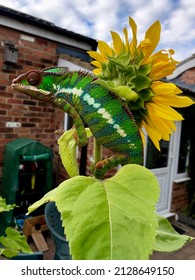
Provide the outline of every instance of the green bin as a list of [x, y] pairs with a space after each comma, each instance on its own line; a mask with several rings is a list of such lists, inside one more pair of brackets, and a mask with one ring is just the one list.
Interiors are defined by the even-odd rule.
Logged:
[[53, 166], [52, 162], [53, 158], [53, 154], [52, 150], [35, 140], [27, 138], [19, 138], [6, 144], [4, 152], [3, 163], [3, 172], [1, 192], [2, 197], [5, 198], [8, 204], [15, 204], [18, 206], [12, 211], [0, 213], [0, 235], [4, 235], [6, 227], [13, 225], [13, 217], [25, 215], [29, 206], [39, 199], [53, 187]]

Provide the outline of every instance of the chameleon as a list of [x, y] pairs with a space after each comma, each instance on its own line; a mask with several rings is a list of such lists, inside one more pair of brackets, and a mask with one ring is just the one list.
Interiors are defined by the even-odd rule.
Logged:
[[106, 172], [116, 166], [130, 163], [143, 165], [143, 145], [138, 127], [132, 113], [128, 107], [127, 103], [111, 91], [95, 82], [98, 78], [89, 72], [85, 71], [70, 71], [65, 67], [53, 67], [42, 70], [32, 70], [20, 75], [12, 81], [12, 88], [28, 95], [35, 99], [45, 102], [49, 102], [56, 106], [68, 114], [73, 119], [77, 134], [77, 146], [81, 147], [87, 144], [87, 139], [85, 127], [89, 128], [93, 136], [98, 144], [112, 151], [113, 155], [108, 158], [102, 159], [94, 165], [93, 173], [96, 178], [103, 178]]

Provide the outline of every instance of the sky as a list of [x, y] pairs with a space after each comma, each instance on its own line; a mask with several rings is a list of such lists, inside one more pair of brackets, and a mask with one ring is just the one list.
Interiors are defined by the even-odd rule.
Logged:
[[159, 45], [156, 50], [163, 49], [175, 49], [174, 59], [181, 61], [195, 54], [195, 0], [55, 0], [51, 1], [45, 0], [0, 0], [0, 5], [6, 6], [11, 8], [28, 14], [51, 22], [57, 26], [86, 36], [98, 40], [103, 40], [110, 44], [111, 40], [110, 30], [115, 31], [121, 34], [124, 27], [127, 27], [129, 31], [129, 38], [132, 38], [131, 32], [128, 26], [128, 17], [131, 16], [137, 24], [138, 28], [138, 41], [143, 40], [145, 32], [154, 21], [159, 20], [161, 24], [161, 37]]

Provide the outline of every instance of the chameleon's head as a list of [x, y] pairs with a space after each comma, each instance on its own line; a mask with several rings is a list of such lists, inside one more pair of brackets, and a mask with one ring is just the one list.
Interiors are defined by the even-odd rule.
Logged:
[[58, 67], [54, 68], [48, 68], [44, 70], [41, 71], [37, 70], [32, 70], [25, 73], [21, 75], [14, 79], [12, 83], [12, 87], [17, 90], [33, 97], [39, 100], [45, 100], [54, 94], [55, 94], [56, 88], [57, 84], [58, 85], [60, 80], [65, 76], [68, 71], [68, 68], [64, 67]]

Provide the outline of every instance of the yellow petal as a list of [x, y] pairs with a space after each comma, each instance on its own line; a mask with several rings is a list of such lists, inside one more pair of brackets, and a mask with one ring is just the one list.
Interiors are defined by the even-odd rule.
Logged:
[[191, 99], [189, 97], [183, 96], [179, 96], [175, 95], [173, 99], [172, 101], [171, 99], [171, 106], [176, 107], [187, 107], [192, 105], [195, 104], [195, 102]]
[[140, 46], [141, 44], [142, 49], [145, 48], [151, 47], [151, 41], [148, 39], [143, 39], [145, 40], [141, 41]]
[[103, 71], [99, 68], [97, 68], [93, 70], [94, 75], [98, 75], [97, 76], [101, 74], [102, 72]]
[[169, 141], [169, 135], [172, 134], [172, 128], [176, 127], [175, 126], [173, 121], [168, 121], [157, 116], [151, 105], [150, 109], [149, 114], [147, 117], [147, 119], [150, 125], [153, 129], [155, 128], [160, 136], [159, 137], [167, 141]]
[[[153, 52], [157, 46], [160, 39], [161, 26], [159, 21], [156, 21], [149, 27], [145, 34], [145, 41], [146, 39], [150, 41], [150, 45], [149, 43], [147, 48], [146, 45], [143, 45], [143, 49], [142, 49], [144, 56], [143, 62], [141, 63], [144, 63], [149, 57]], [[140, 43], [141, 49], [142, 47], [142, 43]]]
[[172, 130], [176, 131], [176, 126], [174, 121], [167, 120], [163, 119], [163, 122], [167, 124]]
[[125, 28], [124, 27], [123, 32], [125, 39], [126, 50], [130, 49], [129, 48], [128, 34], [127, 28]]
[[154, 144], [156, 148], [160, 151], [160, 147], [159, 142], [160, 138], [158, 134], [157, 132], [156, 134], [156, 130], [150, 127], [151, 126], [147, 124], [143, 121], [142, 120], [142, 124], [146, 131], [149, 137]]
[[153, 66], [152, 65], [152, 69], [149, 75], [149, 77], [153, 80], [158, 80], [165, 77], [170, 75], [174, 72], [175, 68], [175, 66], [174, 65], [170, 65], [169, 63], [169, 65], [161, 63], [157, 64]]
[[174, 93], [174, 94], [178, 94], [182, 93], [182, 90], [176, 86]]
[[151, 44], [150, 54], [154, 51], [158, 44], [160, 39], [161, 25], [159, 21], [157, 21], [153, 23], [148, 29], [145, 34], [145, 38], [149, 39], [150, 40], [152, 45]]
[[[175, 93], [176, 85], [172, 83], [167, 83], [159, 81], [156, 81], [151, 84], [151, 88], [153, 91], [155, 93], [159, 95], [161, 94], [164, 95], [171, 95]], [[167, 96], [166, 98], [168, 98]]]
[[132, 40], [130, 44], [130, 51], [133, 55], [137, 46], [137, 26], [134, 20], [130, 17], [129, 18], [129, 24], [132, 30], [132, 34], [133, 36]]
[[174, 96], [170, 96], [170, 97], [165, 99], [160, 96], [155, 97], [155, 103], [157, 99], [160, 104], [168, 104], [169, 106], [179, 108], [186, 107], [190, 106], [195, 103], [194, 101], [189, 98], [185, 96], [181, 96], [173, 95]]
[[103, 56], [104, 56], [108, 57], [106, 56], [110, 56], [112, 55], [112, 51], [110, 47], [106, 42], [102, 41], [98, 41], [98, 48], [101, 54], [103, 54]]
[[122, 50], [123, 44], [121, 39], [118, 33], [117, 33], [113, 31], [111, 31], [112, 38], [113, 42], [113, 46], [115, 51], [117, 55], [120, 54], [121, 50]]
[[164, 123], [164, 119], [162, 119], [155, 115], [152, 115], [152, 117], [150, 117], [150, 124], [152, 124], [152, 127], [155, 127], [157, 131], [158, 130], [160, 137], [166, 141], [169, 141], [170, 139], [169, 135], [173, 132], [172, 131], [169, 125], [165, 122]]
[[88, 51], [87, 53], [94, 59], [100, 62], [107, 62], [107, 59], [104, 57], [99, 53], [95, 51]]
[[[172, 74], [174, 71], [178, 62], [174, 60], [171, 56], [172, 55], [174, 51], [172, 50], [166, 51], [168, 50], [161, 50], [149, 58], [151, 59], [152, 57], [152, 68], [151, 72], [149, 76], [154, 80], [160, 79], [167, 76]], [[147, 60], [148, 61], [147, 59], [145, 62], [145, 64]]]
[[139, 128], [139, 131], [142, 141], [144, 148], [146, 145], [146, 138], [144, 133], [141, 128], [140, 130]]
[[155, 113], [155, 114], [161, 118], [169, 120], [176, 121], [183, 120], [183, 117], [176, 111], [172, 108], [164, 104], [157, 104], [153, 102], [146, 105], [149, 112], [151, 110], [151, 106]]
[[92, 61], [91, 64], [98, 68], [102, 68], [102, 64], [100, 62], [96, 61]]

